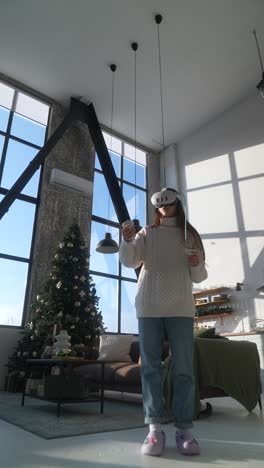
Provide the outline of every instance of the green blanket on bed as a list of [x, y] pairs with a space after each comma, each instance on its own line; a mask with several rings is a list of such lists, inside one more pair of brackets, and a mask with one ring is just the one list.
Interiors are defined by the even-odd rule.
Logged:
[[[260, 367], [259, 355], [256, 344], [248, 341], [219, 340], [211, 338], [195, 338], [194, 343], [194, 372], [196, 392], [195, 393], [195, 411], [194, 418], [198, 417], [200, 409], [200, 390], [205, 387], [216, 387], [222, 389], [225, 393], [238, 401], [250, 412], [253, 410], [258, 402], [261, 390]], [[163, 388], [166, 412], [168, 417], [171, 415], [173, 388], [171, 376], [172, 370], [170, 357], [165, 360], [163, 367]]]

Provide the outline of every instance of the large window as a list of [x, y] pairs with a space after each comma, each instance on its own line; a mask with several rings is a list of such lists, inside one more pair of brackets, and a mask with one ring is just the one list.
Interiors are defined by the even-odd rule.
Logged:
[[[136, 272], [119, 264], [118, 254], [110, 254], [106, 255], [96, 252], [97, 243], [104, 238], [106, 232], [110, 232], [113, 239], [119, 244], [121, 240], [119, 225], [99, 161], [96, 156], [95, 165], [94, 190], [93, 196], [92, 221], [90, 253], [90, 271], [96, 284], [97, 294], [100, 298], [99, 305], [103, 314], [104, 324], [108, 332], [129, 333], [138, 333], [134, 302], [137, 286]], [[146, 172], [146, 153], [139, 149], [127, 143], [104, 132], [104, 137], [122, 192], [130, 217], [139, 219], [141, 227], [146, 225], [146, 197], [147, 193]]]
[[[28, 273], [31, 265], [32, 242], [38, 197], [40, 177], [40, 170], [38, 170], [26, 185], [24, 189], [11, 206], [9, 210], [0, 221], [0, 275], [1, 279], [0, 286], [0, 326], [22, 326], [23, 316], [26, 294]], [[5, 83], [0, 82], [0, 201], [1, 201], [44, 144], [49, 113], [49, 105], [24, 93]]]

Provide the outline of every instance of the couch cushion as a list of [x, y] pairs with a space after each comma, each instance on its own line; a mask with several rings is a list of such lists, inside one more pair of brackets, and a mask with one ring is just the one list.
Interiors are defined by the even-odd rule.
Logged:
[[[101, 370], [102, 372], [101, 364], [96, 364], [82, 365], [74, 369], [74, 373], [77, 375], [81, 375], [84, 379], [89, 380], [100, 383], [101, 381]], [[110, 384], [114, 383], [114, 375], [116, 370], [125, 366], [127, 366], [127, 362], [117, 362], [113, 363], [105, 364], [104, 375], [104, 379], [105, 383]]]
[[132, 362], [130, 354], [131, 343], [136, 340], [135, 335], [128, 335], [108, 334], [104, 334], [100, 336], [99, 354], [98, 359], [100, 360], [116, 362]]
[[128, 386], [131, 385], [136, 386], [141, 385], [141, 376], [140, 374], [141, 370], [141, 366], [138, 364], [127, 364], [127, 365], [122, 367], [122, 368], [117, 369], [114, 376], [114, 380], [115, 384], [120, 385], [124, 385]]
[[139, 345], [139, 341], [134, 341], [131, 343], [130, 352], [130, 356], [132, 360], [134, 363], [138, 363], [138, 361], [140, 354]]

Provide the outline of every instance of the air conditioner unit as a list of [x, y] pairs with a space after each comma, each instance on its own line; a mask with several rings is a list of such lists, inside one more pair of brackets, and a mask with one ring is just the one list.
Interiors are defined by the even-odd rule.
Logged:
[[70, 173], [68, 173], [59, 169], [54, 168], [51, 170], [50, 179], [50, 183], [53, 183], [58, 184], [71, 189], [76, 190], [83, 193], [87, 195], [91, 195], [93, 192], [93, 183], [90, 181], [86, 179], [82, 178]]

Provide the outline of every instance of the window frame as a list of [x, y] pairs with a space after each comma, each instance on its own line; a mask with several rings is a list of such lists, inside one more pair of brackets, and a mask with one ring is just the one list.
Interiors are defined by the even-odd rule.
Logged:
[[[6, 195], [10, 189], [2, 188], [2, 180], [9, 141], [12, 140], [23, 144], [32, 148], [40, 150], [47, 143], [47, 137], [50, 125], [51, 115], [51, 103], [38, 96], [37, 93], [25, 91], [22, 87], [15, 86], [7, 81], [1, 80], [2, 83], [14, 90], [13, 100], [9, 110], [10, 111], [7, 124], [6, 131], [0, 130], [0, 133], [4, 138], [2, 153], [0, 156], [0, 195]], [[41, 146], [35, 144], [16, 136], [12, 135], [11, 130], [14, 114], [16, 114], [16, 104], [19, 93], [21, 93], [44, 104], [49, 107], [48, 117], [46, 127], [43, 145]], [[32, 273], [33, 255], [36, 237], [37, 224], [40, 202], [40, 196], [43, 182], [44, 162], [40, 167], [39, 183], [36, 197], [20, 193], [16, 198], [16, 200], [20, 200], [35, 205], [35, 210], [32, 233], [30, 247], [29, 257], [23, 257], [9, 254], [5, 254], [0, 251], [0, 258], [17, 262], [28, 263], [28, 268], [25, 290], [23, 309], [21, 317], [21, 325], [14, 325], [0, 324], [0, 328], [23, 329], [26, 321], [29, 297], [31, 272]], [[34, 119], [24, 116], [26, 119], [36, 122]], [[0, 106], [5, 108], [5, 106]]]
[[[120, 262], [118, 262], [118, 269], [117, 274], [102, 273], [95, 270], [90, 270], [90, 274], [93, 276], [99, 276], [117, 280], [118, 288], [117, 311], [117, 331], [107, 330], [107, 333], [112, 334], [134, 334], [131, 332], [125, 332], [121, 331], [122, 323], [122, 313], [121, 306], [122, 300], [121, 298], [122, 282], [126, 281], [128, 282], [137, 283], [136, 273], [134, 279], [122, 275], [122, 266]], [[123, 179], [124, 171], [124, 158], [129, 159], [125, 154], [125, 144], [131, 144], [131, 142], [120, 136], [113, 135], [113, 138], [117, 138], [121, 141], [120, 168], [120, 177], [117, 177], [123, 195], [123, 185], [126, 184], [133, 188], [139, 189], [145, 193], [146, 201], [146, 222], [148, 219], [148, 211], [147, 207], [148, 191], [148, 182], [147, 159], [147, 150], [140, 147], [140, 145], [136, 145], [136, 149], [143, 150], [146, 154], [145, 177], [145, 188], [127, 181]], [[119, 223], [107, 219], [96, 215], [92, 211], [91, 222], [96, 222], [118, 228], [120, 228]], [[94, 163], [94, 172], [99, 173], [104, 175], [101, 169], [96, 168]], [[110, 132], [102, 128], [103, 134], [110, 136]], [[119, 245], [122, 237], [121, 235], [121, 231], [119, 231]], [[113, 148], [112, 152], [119, 154]], [[130, 160], [135, 164], [136, 161]], [[99, 307], [100, 309], [100, 302]]]

